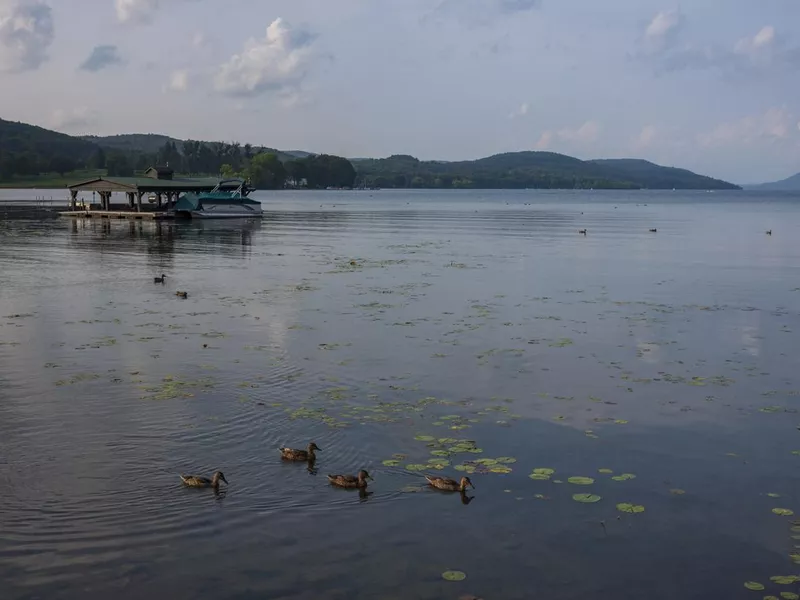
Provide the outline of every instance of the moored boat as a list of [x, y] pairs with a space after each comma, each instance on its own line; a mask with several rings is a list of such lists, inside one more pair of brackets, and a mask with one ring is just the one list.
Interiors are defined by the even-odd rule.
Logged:
[[[221, 181], [211, 192], [197, 193], [190, 192], [181, 196], [176, 203], [173, 210], [176, 217], [199, 219], [240, 218], [260, 218], [263, 213], [260, 203], [247, 197], [252, 190], [243, 179], [227, 179]], [[233, 184], [238, 184], [234, 189]]]

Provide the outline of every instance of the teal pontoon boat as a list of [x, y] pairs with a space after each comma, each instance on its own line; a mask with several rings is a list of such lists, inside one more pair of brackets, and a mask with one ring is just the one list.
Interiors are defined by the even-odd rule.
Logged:
[[260, 203], [247, 197], [252, 190], [243, 179], [227, 179], [221, 181], [212, 191], [203, 193], [186, 193], [179, 198], [173, 209], [176, 217], [199, 219], [222, 218], [260, 218], [263, 213]]

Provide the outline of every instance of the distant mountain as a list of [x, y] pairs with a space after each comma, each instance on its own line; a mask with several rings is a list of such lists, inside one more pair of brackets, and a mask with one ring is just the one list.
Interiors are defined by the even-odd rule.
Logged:
[[780, 181], [746, 186], [746, 189], [769, 191], [800, 191], [800, 173], [799, 173], [790, 177]]
[[[693, 173], [687, 170], [660, 166], [643, 160], [631, 159], [582, 160], [553, 152], [526, 151], [499, 154], [471, 161], [421, 161], [410, 155], [396, 155], [380, 159], [350, 159], [361, 185], [390, 188], [489, 189], [740, 189], [735, 185]], [[142, 171], [154, 164], [169, 164], [178, 172], [195, 174], [246, 173], [254, 157], [260, 153], [275, 153], [285, 166], [276, 165], [275, 169], [285, 169], [291, 182], [306, 179], [301, 162], [316, 155], [302, 150], [279, 151], [268, 147], [204, 141], [182, 140], [159, 134], [132, 134], [73, 137], [34, 126], [0, 119], [0, 180], [13, 181], [55, 173], [64, 174], [83, 169], [92, 169], [119, 176]]]
[[596, 189], [741, 189], [733, 184], [699, 175], [686, 170], [659, 166], [647, 161], [634, 159], [582, 160], [557, 153], [528, 151], [500, 154], [472, 161], [421, 161], [409, 155], [397, 155], [384, 159], [361, 159], [352, 161], [360, 177], [371, 181], [378, 187], [462, 188], [505, 189], [525, 188]]
[[604, 167], [624, 180], [630, 181], [643, 188], [656, 189], [712, 189], [716, 190], [725, 189], [732, 190], [741, 188], [733, 184], [720, 180], [696, 174], [684, 169], [660, 166], [648, 161], [639, 159], [598, 159], [590, 162]]

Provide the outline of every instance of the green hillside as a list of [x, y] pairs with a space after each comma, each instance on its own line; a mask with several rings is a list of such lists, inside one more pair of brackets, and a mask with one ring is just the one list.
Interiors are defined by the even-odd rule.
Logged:
[[788, 178], [779, 181], [748, 186], [745, 187], [748, 189], [766, 191], [800, 191], [800, 172]]
[[284, 151], [248, 144], [182, 140], [156, 134], [126, 134], [102, 137], [94, 136], [73, 137], [34, 126], [0, 119], [0, 182], [6, 186], [62, 185], [64, 180], [91, 172], [121, 176], [132, 175], [154, 165], [169, 165], [177, 174], [246, 176], [268, 188], [305, 185], [313, 187], [350, 187], [355, 176], [359, 185], [387, 188], [491, 189], [739, 189], [732, 184], [693, 173], [687, 170], [660, 166], [643, 160], [623, 159], [585, 161], [558, 153], [529, 151], [498, 154], [472, 161], [421, 161], [410, 155], [396, 155], [380, 159], [346, 159], [297, 151]]

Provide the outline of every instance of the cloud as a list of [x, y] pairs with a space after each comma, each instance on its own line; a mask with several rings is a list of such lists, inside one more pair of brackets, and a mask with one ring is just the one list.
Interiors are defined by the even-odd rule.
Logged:
[[701, 145], [708, 148], [730, 146], [739, 146], [752, 145], [758, 143], [771, 143], [790, 142], [796, 138], [800, 140], [800, 126], [795, 115], [785, 107], [772, 107], [762, 114], [746, 116], [738, 120], [720, 124], [711, 131], [703, 133], [697, 135], [697, 142]]
[[800, 70], [800, 47], [790, 45], [779, 36], [774, 26], [768, 25], [763, 27], [753, 35], [739, 40], [730, 46], [690, 41], [680, 42], [680, 35], [686, 23], [685, 17], [677, 11], [666, 11], [657, 14], [649, 24], [640, 38], [638, 58], [652, 62], [658, 74], [688, 70], [717, 70], [726, 75], [753, 75]]
[[51, 122], [53, 127], [59, 130], [84, 130], [97, 124], [98, 118], [97, 112], [86, 107], [80, 107], [72, 109], [57, 109], [52, 113]]
[[634, 149], [641, 150], [651, 147], [658, 137], [659, 135], [659, 131], [657, 127], [653, 125], [646, 125], [634, 139], [633, 143]]
[[177, 70], [171, 73], [169, 82], [164, 87], [164, 92], [176, 92], [181, 93], [187, 91], [189, 84], [189, 73], [185, 70]]
[[117, 18], [121, 23], [144, 24], [150, 23], [154, 18], [155, 12], [160, 8], [161, 0], [115, 0], [115, 5]]
[[558, 131], [545, 131], [540, 137], [535, 147], [540, 150], [548, 150], [559, 142], [565, 143], [572, 146], [584, 146], [594, 144], [599, 138], [603, 127], [596, 121], [590, 120], [577, 128], [564, 128]]
[[121, 65], [125, 62], [118, 52], [117, 46], [111, 45], [98, 45], [92, 49], [91, 53], [79, 67], [79, 69], [91, 72], [96, 72], [115, 65]]
[[525, 117], [529, 112], [530, 107], [528, 102], [523, 103], [516, 109], [510, 113], [509, 118], [512, 119]]
[[214, 78], [214, 88], [221, 93], [233, 96], [255, 96], [265, 93], [298, 88], [308, 74], [313, 53], [314, 36], [304, 31], [295, 31], [283, 19], [279, 18], [268, 25], [264, 39], [249, 39], [241, 53], [233, 56], [219, 67]]
[[54, 25], [50, 7], [46, 2], [35, 0], [0, 0], [0, 71], [11, 72], [20, 72], [38, 69], [48, 58], [47, 52], [54, 39]]

